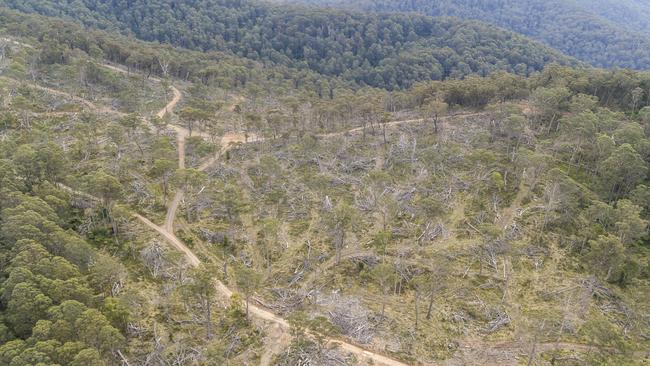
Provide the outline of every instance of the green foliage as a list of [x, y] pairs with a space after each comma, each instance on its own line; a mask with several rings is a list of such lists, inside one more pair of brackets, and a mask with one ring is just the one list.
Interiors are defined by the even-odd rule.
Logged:
[[[50, 160], [45, 153], [41, 158], [34, 156], [34, 162], [40, 165], [39, 170], [32, 171], [24, 170], [15, 172], [39, 178], [26, 183], [33, 192], [29, 195], [5, 185], [0, 193], [1, 203], [0, 258], [9, 265], [3, 265], [0, 274], [0, 336], [3, 344], [0, 348], [0, 363], [10, 365], [36, 364], [40, 363], [53, 364], [105, 365], [112, 362], [113, 352], [124, 346], [125, 338], [97, 309], [89, 308], [100, 291], [110, 292], [116, 282], [123, 281], [123, 267], [109, 256], [95, 252], [80, 236], [60, 226], [73, 210], [68, 203], [55, 196], [67, 196], [42, 180], [57, 178], [58, 168], [47, 168]], [[105, 298], [105, 309], [117, 326], [124, 330], [128, 311], [111, 298]], [[28, 149], [23, 149], [15, 154], [22, 159]], [[56, 204], [53, 208], [48, 202]]]
[[646, 162], [643, 159], [634, 149], [630, 144], [623, 144], [614, 151], [611, 156], [602, 162], [601, 173], [603, 185], [603, 191], [611, 198], [619, 198], [626, 195], [646, 178], [649, 169]]
[[[109, 27], [132, 32], [139, 38], [150, 41], [171, 42], [178, 46], [192, 49], [229, 51], [246, 58], [303, 69], [307, 68], [323, 75], [338, 76], [358, 84], [390, 89], [405, 88], [420, 80], [437, 80], [450, 77], [458, 78], [471, 74], [485, 75], [499, 70], [527, 74], [539, 70], [549, 62], [573, 63], [571, 60], [541, 45], [524, 38], [478, 22], [464, 22], [451, 18], [433, 18], [424, 16], [392, 14], [370, 16], [360, 13], [310, 9], [286, 6], [281, 7], [246, 1], [206, 0], [199, 6], [166, 0], [153, 7], [145, 1], [107, 5], [97, 0], [87, 0], [70, 4], [65, 3], [4, 0], [0, 3], [18, 10], [74, 19], [88, 26], [102, 28]], [[322, 97], [333, 92], [322, 82], [318, 95]], [[151, 63], [150, 68], [156, 67], [149, 57], [142, 55], [142, 63]], [[191, 27], [186, 14], [192, 14]], [[50, 62], [63, 62], [63, 59], [55, 58]]]
[[[644, 15], [650, 10], [647, 3], [637, 0], [599, 0], [595, 1], [583, 0], [574, 1], [552, 0], [505, 0], [496, 2], [489, 0], [444, 0], [440, 1], [418, 0], [362, 0], [351, 3], [343, 0], [293, 0], [284, 2], [297, 2], [334, 5], [343, 7], [386, 12], [414, 12], [435, 16], [451, 16], [463, 19], [477, 19], [531, 37], [565, 53], [599, 67], [623, 67], [641, 69], [648, 69], [650, 64], [650, 23]], [[614, 43], [618, 47], [610, 47]]]
[[619, 239], [610, 235], [605, 236], [600, 236], [596, 239], [589, 242], [590, 248], [588, 259], [593, 271], [606, 281], [611, 279], [620, 270], [624, 260], [624, 249], [623, 245]]

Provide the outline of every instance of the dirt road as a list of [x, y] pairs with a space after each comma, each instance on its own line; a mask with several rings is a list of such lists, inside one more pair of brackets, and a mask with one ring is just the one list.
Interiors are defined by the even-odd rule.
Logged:
[[[173, 225], [175, 214], [183, 196], [181, 190], [174, 198], [169, 206], [165, 222], [163, 227], [157, 225], [142, 215], [136, 213], [132, 214], [137, 220], [158, 233], [170, 244], [184, 255], [191, 266], [198, 267], [202, 261], [180, 240], [173, 234]], [[249, 308], [250, 312], [254, 318], [273, 323], [273, 334], [282, 334], [284, 339], [281, 343], [280, 339], [261, 356], [263, 365], [270, 364], [273, 354], [283, 350], [277, 345], [287, 343], [291, 338], [290, 334], [291, 326], [285, 319], [261, 307], [251, 304]], [[394, 366], [407, 366], [407, 364], [391, 358], [341, 340], [323, 336], [324, 341], [329, 345], [336, 345], [345, 351], [353, 354], [360, 360], [370, 362], [377, 365]], [[229, 134], [222, 139], [222, 148], [221, 152], [225, 152], [232, 144], [265, 141], [261, 137], [247, 138], [244, 134]], [[176, 87], [172, 86], [173, 96], [171, 101], [155, 115], [162, 118], [173, 111], [182, 98], [182, 94]], [[168, 125], [178, 133], [179, 145], [179, 167], [184, 167], [184, 139], [190, 135], [187, 129], [173, 125]], [[37, 86], [38, 88], [57, 95], [70, 96], [96, 110], [104, 111], [103, 107], [98, 109], [93, 103], [58, 90]], [[319, 135], [323, 137], [330, 137], [361, 132], [364, 128], [356, 128], [346, 131]], [[421, 123], [422, 119], [414, 119], [389, 122], [385, 127], [392, 127], [410, 123]], [[221, 282], [217, 281], [216, 288], [225, 297], [231, 297], [233, 292]], [[66, 190], [93, 200], [98, 201], [98, 199], [85, 193], [75, 191], [68, 187], [62, 186]], [[586, 347], [590, 346], [570, 344], [548, 344], [548, 347]], [[218, 160], [218, 155], [211, 158], [201, 166], [202, 171]], [[129, 73], [122, 68], [105, 64], [103, 66], [122, 73]], [[466, 345], [472, 347], [496, 347], [492, 344], [485, 343], [481, 344]], [[466, 117], [478, 115], [477, 113], [464, 115]], [[106, 110], [112, 113], [120, 113], [113, 110]], [[539, 349], [547, 349], [546, 344]], [[156, 82], [161, 79], [151, 78]], [[197, 134], [206, 137], [203, 133]]]

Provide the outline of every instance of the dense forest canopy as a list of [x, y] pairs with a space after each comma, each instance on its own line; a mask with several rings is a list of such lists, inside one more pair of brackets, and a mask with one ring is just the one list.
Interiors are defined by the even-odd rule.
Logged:
[[616, 67], [640, 69], [650, 69], [650, 36], [649, 5], [643, 1], [633, 0], [622, 1], [614, 0], [583, 1], [547, 0], [444, 0], [440, 1], [420, 0], [361, 0], [352, 2], [339, 0], [290, 0], [282, 2], [298, 2], [384, 12], [414, 12], [435, 16], [451, 16], [463, 19], [475, 19], [525, 35], [542, 42], [566, 54], [599, 67]]
[[413, 15], [386, 14], [370, 16], [355, 12], [310, 9], [301, 7], [278, 7], [251, 1], [208, 0], [179, 2], [170, 0], [156, 1], [156, 6], [151, 6], [151, 1], [132, 1], [124, 2], [89, 0], [70, 2], [1, 0], [0, 4], [24, 11], [73, 19], [87, 26], [121, 30], [145, 40], [162, 42], [197, 50], [226, 50], [246, 58], [315, 71], [323, 75], [338, 76], [362, 85], [392, 89], [406, 88], [418, 81], [461, 77], [472, 74], [484, 76], [496, 71], [504, 71], [525, 75], [538, 71], [549, 63], [576, 64], [573, 60], [521, 36], [478, 22]]
[[640, 32], [650, 36], [650, 17], [647, 16], [650, 14], [650, 2], [643, 0], [573, 0], [579, 6], [592, 12], [614, 23], [618, 26], [623, 27], [632, 32]]

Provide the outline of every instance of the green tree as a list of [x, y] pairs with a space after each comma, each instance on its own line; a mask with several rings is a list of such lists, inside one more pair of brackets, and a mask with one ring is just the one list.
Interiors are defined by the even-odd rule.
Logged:
[[326, 213], [324, 220], [331, 234], [332, 242], [335, 249], [336, 262], [337, 266], [340, 262], [342, 249], [345, 245], [346, 236], [349, 230], [351, 230], [356, 224], [358, 220], [358, 213], [354, 208], [346, 203], [340, 203], [333, 209], [331, 211]]
[[109, 354], [121, 348], [125, 343], [125, 339], [119, 331], [113, 327], [105, 316], [95, 309], [88, 309], [81, 314], [74, 324], [78, 334], [79, 338], [83, 340], [86, 344], [95, 348], [105, 354]]
[[239, 266], [236, 270], [236, 282], [237, 286], [243, 293], [245, 298], [246, 308], [246, 317], [249, 318], [249, 310], [250, 298], [254, 292], [258, 289], [261, 284], [262, 280], [262, 276], [253, 269], [245, 266]]
[[643, 208], [646, 216], [650, 216], [650, 187], [646, 186], [647, 185], [640, 184], [631, 192], [630, 197], [631, 201], [636, 205]]
[[168, 193], [170, 180], [175, 172], [177, 165], [174, 161], [168, 159], [162, 158], [155, 160], [151, 170], [151, 174], [155, 177], [160, 179], [163, 196], [163, 200], [166, 202], [168, 198]]
[[123, 197], [123, 192], [122, 185], [114, 176], [110, 175], [103, 171], [99, 170], [90, 174], [86, 180], [86, 189], [92, 196], [100, 198], [105, 212], [105, 216], [110, 224], [116, 243], [118, 242], [118, 225], [113, 214], [116, 201]]
[[31, 190], [33, 185], [35, 184], [40, 177], [40, 172], [39, 161], [37, 158], [37, 153], [31, 145], [20, 145], [13, 155], [13, 165], [16, 169], [17, 173], [23, 178], [28, 189]]
[[97, 350], [91, 348], [87, 348], [79, 352], [74, 358], [70, 364], [70, 366], [105, 366], [106, 364]]
[[448, 104], [443, 101], [435, 99], [430, 101], [422, 107], [422, 114], [427, 122], [433, 124], [434, 128], [434, 132], [439, 132], [439, 126], [440, 118], [448, 113]]
[[52, 300], [41, 292], [37, 287], [32, 284], [23, 282], [15, 285], [8, 300], [7, 309], [7, 321], [11, 326], [16, 335], [25, 338], [30, 335], [32, 328], [38, 320], [44, 318], [47, 310], [52, 304]]
[[625, 199], [617, 201], [615, 211], [616, 221], [614, 225], [616, 233], [623, 244], [630, 244], [637, 240], [646, 234], [646, 230], [648, 223], [640, 217], [642, 210], [642, 208], [632, 203], [630, 200]]
[[619, 272], [624, 262], [625, 256], [625, 249], [620, 239], [615, 236], [607, 234], [609, 235], [601, 235], [596, 239], [589, 241], [590, 248], [587, 255], [587, 259], [594, 273], [605, 281], [609, 281], [612, 277], [614, 275]]
[[278, 241], [278, 232], [280, 228], [280, 223], [277, 219], [271, 218], [261, 220], [261, 228], [258, 234], [258, 242], [261, 247], [266, 263], [267, 269], [270, 275], [274, 256], [276, 255], [279, 248]]
[[627, 194], [646, 178], [648, 170], [648, 166], [630, 144], [623, 144], [614, 151], [610, 157], [603, 161], [600, 167], [601, 177], [604, 192], [612, 199], [616, 199]]
[[382, 294], [382, 304], [381, 315], [382, 319], [384, 318], [386, 302], [392, 288], [392, 284], [396, 281], [397, 276], [394, 269], [392, 265], [385, 263], [381, 263], [376, 265], [371, 269], [370, 273], [371, 277], [376, 283], [380, 290]]
[[213, 303], [216, 293], [216, 283], [210, 269], [209, 269], [202, 266], [192, 270], [190, 280], [185, 286], [186, 299], [191, 299], [190, 302], [196, 302], [203, 318], [203, 323], [206, 333], [206, 337], [209, 341], [213, 336], [213, 325], [212, 321], [213, 307]]
[[204, 110], [191, 107], [185, 107], [178, 112], [179, 116], [181, 120], [185, 121], [190, 137], [195, 125], [197, 124], [201, 125], [211, 119], [211, 115], [209, 111]]
[[565, 87], [556, 87], [548, 88], [542, 87], [533, 91], [531, 98], [531, 103], [534, 108], [537, 118], [542, 122], [547, 123], [549, 133], [554, 129], [558, 129], [560, 125], [556, 123], [562, 112], [566, 107], [567, 102], [570, 96], [570, 91]]

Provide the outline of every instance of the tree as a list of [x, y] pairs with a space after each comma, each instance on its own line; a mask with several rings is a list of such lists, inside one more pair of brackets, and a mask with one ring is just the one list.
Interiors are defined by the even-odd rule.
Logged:
[[191, 107], [185, 107], [178, 112], [179, 116], [181, 120], [185, 121], [190, 137], [191, 135], [195, 124], [202, 124], [211, 119], [211, 114], [207, 111]]
[[232, 223], [236, 220], [239, 219], [239, 215], [246, 209], [245, 198], [244, 192], [242, 191], [241, 187], [228, 183], [220, 192], [219, 196], [218, 201], [222, 206], [228, 220]]
[[13, 289], [7, 305], [7, 320], [12, 327], [13, 331], [20, 337], [26, 338], [30, 333], [32, 328], [38, 320], [44, 318], [47, 310], [52, 304], [52, 300], [41, 292], [37, 287], [29, 283], [23, 282], [17, 284]]
[[434, 132], [438, 133], [439, 127], [439, 121], [441, 116], [447, 114], [449, 108], [448, 104], [443, 101], [436, 99], [434, 99], [422, 107], [422, 113], [425, 119], [428, 122], [432, 123], [434, 127]]
[[168, 197], [169, 183], [172, 176], [176, 169], [177, 165], [174, 161], [168, 159], [162, 158], [154, 161], [153, 166], [151, 170], [152, 175], [159, 178], [161, 182], [161, 186], [163, 194], [163, 198], [166, 203]]
[[106, 364], [97, 350], [90, 348], [86, 348], [78, 353], [74, 358], [70, 364], [70, 366], [105, 366]]
[[127, 331], [127, 325], [130, 319], [130, 313], [128, 308], [126, 304], [124, 304], [122, 300], [114, 297], [106, 297], [103, 302], [102, 312], [115, 328], [121, 331]]
[[599, 102], [598, 97], [586, 94], [578, 94], [574, 95], [571, 99], [570, 103], [569, 110], [574, 113], [580, 113], [589, 111], [593, 112], [597, 107]]
[[[206, 180], [206, 173], [196, 169], [189, 168], [185, 169], [177, 169], [172, 177], [172, 181], [177, 188], [185, 191], [188, 195], [192, 195], [196, 194], [198, 190], [203, 188]], [[186, 210], [187, 220], [191, 222], [192, 220], [192, 210]]]
[[352, 207], [346, 203], [340, 203], [332, 210], [325, 215], [325, 222], [330, 232], [333, 244], [335, 248], [336, 264], [340, 263], [342, 249], [345, 245], [345, 241], [347, 233], [352, 227], [354, 227], [358, 219], [357, 211]]
[[196, 300], [198, 303], [198, 307], [201, 312], [206, 333], [206, 337], [209, 341], [213, 336], [212, 313], [213, 302], [216, 294], [216, 283], [212, 275], [212, 271], [209, 269], [202, 266], [192, 269], [191, 278], [187, 285], [185, 285], [185, 289], [188, 299]]
[[43, 145], [39, 146], [37, 154], [37, 160], [40, 166], [40, 174], [42, 178], [47, 179], [54, 183], [55, 183], [65, 174], [67, 166], [67, 161], [65, 158], [65, 154], [62, 148], [52, 143], [48, 143]]
[[372, 245], [377, 251], [381, 256], [385, 256], [388, 245], [392, 242], [392, 232], [387, 230], [383, 230], [376, 233], [373, 237], [371, 243]]
[[114, 237], [117, 243], [118, 228], [117, 223], [113, 216], [114, 206], [115, 202], [121, 198], [123, 194], [122, 184], [113, 176], [108, 174], [102, 170], [100, 170], [90, 174], [86, 179], [86, 189], [92, 196], [99, 197], [105, 210], [105, 215], [112, 227]]
[[650, 187], [646, 186], [647, 185], [639, 184], [630, 194], [630, 198], [633, 203], [638, 206], [643, 208], [647, 217], [650, 213]]
[[587, 255], [587, 259], [594, 273], [605, 281], [609, 281], [613, 275], [619, 272], [624, 262], [625, 256], [625, 249], [620, 239], [612, 235], [606, 234], [608, 235], [601, 235], [596, 239], [589, 241], [590, 248]]
[[583, 112], [579, 114], [562, 120], [562, 128], [568, 140], [567, 144], [571, 150], [571, 156], [569, 159], [569, 164], [574, 164], [580, 167], [582, 158], [586, 155], [585, 150], [589, 149], [593, 146], [596, 139], [596, 134], [597, 130], [596, 126], [598, 119], [594, 113], [590, 112]]
[[641, 120], [646, 126], [650, 126], [650, 106], [646, 106], [640, 110], [638, 114]]
[[629, 200], [624, 199], [618, 201], [616, 204], [616, 208], [614, 211], [616, 221], [614, 225], [616, 233], [623, 244], [630, 244], [642, 237], [648, 232], [646, 230], [648, 222], [642, 219], [640, 216], [643, 209], [640, 207], [634, 204]]
[[635, 87], [630, 93], [632, 101], [632, 113], [636, 113], [638, 105], [642, 98], [645, 92], [642, 88], [638, 87]]
[[249, 309], [250, 297], [259, 287], [262, 281], [261, 275], [251, 268], [242, 265], [237, 268], [236, 273], [236, 283], [238, 287], [243, 293], [245, 298], [246, 308], [246, 315], [249, 319]]
[[129, 140], [130, 141], [135, 143], [139, 150], [143, 159], [144, 157], [144, 151], [140, 142], [140, 138], [136, 135], [138, 130], [142, 124], [143, 120], [139, 115], [135, 114], [130, 114], [120, 119], [119, 122], [122, 127], [126, 129]]
[[261, 225], [262, 227], [258, 234], [258, 240], [265, 258], [268, 272], [271, 273], [273, 258], [278, 248], [278, 231], [280, 227], [280, 224], [278, 220], [272, 218], [262, 219]]
[[125, 339], [119, 331], [112, 326], [105, 316], [95, 309], [88, 309], [81, 314], [74, 324], [75, 328], [78, 333], [79, 339], [83, 339], [84, 343], [95, 348], [106, 355], [117, 350], [124, 345]]
[[420, 318], [419, 303], [420, 300], [426, 292], [430, 285], [428, 275], [423, 274], [412, 277], [410, 283], [414, 291], [414, 306], [415, 314], [414, 331], [417, 332]]
[[89, 276], [96, 290], [105, 293], [105, 294], [116, 295], [120, 292], [126, 281], [127, 275], [127, 270], [120, 262], [113, 257], [106, 254], [98, 254], [93, 258], [93, 262], [90, 266], [89, 271]]
[[16, 168], [18, 174], [23, 178], [28, 189], [31, 190], [33, 186], [40, 177], [39, 161], [37, 158], [37, 153], [31, 145], [20, 145], [14, 153], [13, 158], [13, 164]]
[[541, 87], [532, 92], [531, 99], [531, 103], [536, 113], [537, 118], [542, 122], [546, 122], [548, 125], [548, 130], [549, 134], [553, 129], [558, 129], [559, 125], [556, 122], [561, 113], [562, 110], [566, 108], [566, 104], [570, 95], [570, 91], [565, 87], [557, 87], [549, 88]]
[[638, 184], [646, 178], [648, 171], [647, 165], [640, 155], [628, 144], [623, 144], [615, 150], [609, 158], [602, 162], [599, 170], [601, 173], [601, 180], [604, 192], [612, 199], [616, 199], [621, 197], [630, 192]]
[[396, 277], [395, 271], [392, 265], [385, 263], [381, 263], [376, 265], [371, 269], [370, 273], [371, 277], [377, 284], [382, 293], [382, 302], [381, 317], [384, 318], [386, 302], [392, 288], [392, 284], [395, 282], [397, 275]]

